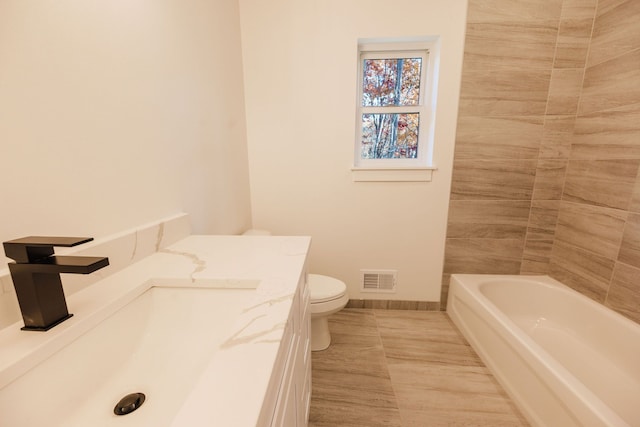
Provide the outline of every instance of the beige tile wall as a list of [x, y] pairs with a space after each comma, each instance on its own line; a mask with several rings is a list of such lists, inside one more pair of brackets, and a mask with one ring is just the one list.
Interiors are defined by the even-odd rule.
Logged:
[[[559, 73], [553, 78], [556, 47], [562, 12], [563, 0], [469, 0], [463, 73], [444, 267], [442, 302], [445, 306], [450, 273], [485, 273], [518, 274], [523, 263], [523, 253], [528, 255], [526, 262], [531, 268], [542, 269], [548, 265], [558, 207], [547, 202], [560, 199], [562, 178], [570, 148], [565, 136], [571, 134], [574, 123], [563, 116], [546, 117], [550, 87], [555, 83], [555, 108], [561, 110], [576, 102], [575, 89], [563, 87], [568, 76]], [[564, 44], [569, 47], [577, 42], [576, 30], [567, 29]], [[538, 167], [538, 156], [544, 152], [545, 162]], [[576, 55], [572, 52], [566, 63], [575, 63]], [[532, 211], [531, 202], [534, 197], [540, 201]], [[526, 245], [528, 235], [536, 239]]]
[[449, 275], [455, 273], [548, 274], [640, 323], [640, 42], [640, 1], [634, 0], [470, 0], [461, 97], [443, 279], [443, 306], [446, 301]]
[[568, 285], [640, 323], [640, 210], [637, 205], [637, 192], [640, 185], [640, 57], [640, 4], [637, 0], [598, 0], [591, 40], [577, 112], [554, 246], [552, 250], [549, 272], [552, 276], [565, 279]]

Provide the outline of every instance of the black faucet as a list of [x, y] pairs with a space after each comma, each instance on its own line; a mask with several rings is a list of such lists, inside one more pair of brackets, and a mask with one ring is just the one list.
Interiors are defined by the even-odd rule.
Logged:
[[68, 311], [60, 275], [62, 273], [89, 274], [110, 264], [107, 257], [54, 256], [53, 246], [64, 247], [72, 247], [94, 240], [92, 238], [31, 236], [9, 241], [3, 243], [6, 256], [17, 262], [8, 264], [24, 322], [23, 330], [46, 331], [73, 316]]

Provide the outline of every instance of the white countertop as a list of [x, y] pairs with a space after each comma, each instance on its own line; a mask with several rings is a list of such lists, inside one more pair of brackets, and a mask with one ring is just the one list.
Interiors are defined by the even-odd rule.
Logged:
[[234, 329], [210, 362], [170, 426], [256, 426], [269, 384], [294, 295], [304, 268], [310, 241], [310, 237], [244, 236], [201, 236], [193, 235], [153, 254], [67, 298], [69, 310], [73, 317], [45, 333], [20, 331], [21, 322], [0, 331], [0, 389], [104, 319], [124, 304], [154, 285], [233, 288], [257, 286], [255, 294], [235, 323]]

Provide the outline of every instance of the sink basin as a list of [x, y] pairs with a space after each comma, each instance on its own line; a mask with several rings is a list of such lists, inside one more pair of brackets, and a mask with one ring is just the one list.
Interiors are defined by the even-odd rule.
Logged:
[[[49, 425], [72, 426], [169, 426], [194, 384], [225, 341], [232, 336], [234, 323], [255, 293], [253, 289], [234, 289], [152, 286], [92, 328], [0, 390], [0, 416], [2, 425], [23, 427]], [[146, 399], [139, 409], [124, 416], [114, 415], [114, 406], [126, 394], [144, 392]]]

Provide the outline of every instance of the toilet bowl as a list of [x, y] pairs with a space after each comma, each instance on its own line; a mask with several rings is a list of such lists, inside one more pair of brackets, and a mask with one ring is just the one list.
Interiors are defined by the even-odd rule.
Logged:
[[310, 293], [311, 325], [311, 351], [317, 351], [324, 350], [330, 346], [331, 338], [328, 323], [329, 316], [343, 309], [348, 302], [348, 296], [346, 290], [346, 285], [340, 280], [327, 276], [316, 274], [308, 274], [308, 282]]
[[[330, 346], [331, 338], [328, 323], [328, 317], [344, 308], [348, 302], [348, 297], [345, 283], [332, 277], [316, 274], [308, 274], [307, 277], [310, 294], [311, 324], [311, 351], [317, 351], [324, 350]], [[244, 232], [243, 235], [260, 236], [266, 236], [271, 235], [270, 231], [251, 229]]]

